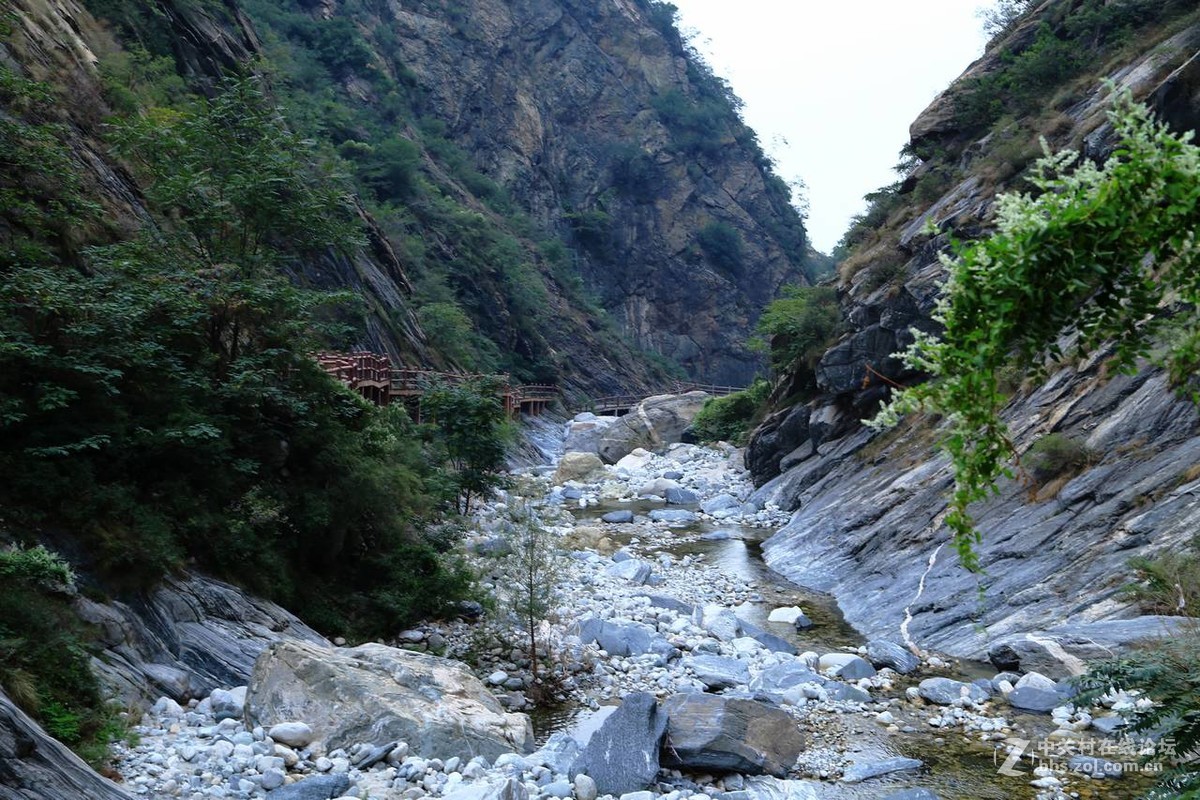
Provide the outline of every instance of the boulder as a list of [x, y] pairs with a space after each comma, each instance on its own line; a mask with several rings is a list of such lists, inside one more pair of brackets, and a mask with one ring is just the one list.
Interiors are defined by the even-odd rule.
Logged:
[[887, 640], [872, 640], [867, 645], [867, 659], [877, 668], [889, 668], [900, 674], [909, 674], [917, 670], [921, 664], [919, 658], [901, 645]]
[[703, 406], [708, 397], [707, 393], [697, 391], [679, 395], [666, 395], [651, 397], [644, 400], [628, 413], [606, 428], [601, 435], [597, 452], [607, 463], [614, 463], [637, 448], [657, 450], [670, 443], [679, 442], [682, 434]]
[[304, 748], [314, 740], [314, 734], [312, 730], [307, 724], [300, 722], [283, 722], [275, 725], [270, 728], [267, 735], [275, 742], [294, 748]]
[[670, 524], [690, 524], [696, 521], [697, 517], [695, 513], [689, 510], [683, 509], [654, 509], [649, 512], [649, 520], [656, 522], [662, 522]]
[[752, 690], [765, 692], [769, 694], [781, 694], [792, 688], [805, 683], [814, 683], [820, 685], [828, 684], [828, 679], [811, 670], [803, 661], [789, 661], [763, 670], [749, 685]]
[[593, 735], [571, 768], [570, 776], [574, 779], [582, 774], [591, 777], [599, 794], [611, 794], [615, 796], [647, 789], [655, 783], [659, 769], [659, 752], [667, 727], [667, 717], [659, 708], [653, 696], [646, 693], [634, 693], [626, 696], [617, 710], [610, 715]]
[[579, 742], [568, 734], [560, 731], [552, 734], [543, 746], [526, 758], [529, 764], [545, 766], [555, 774], [566, 775], [580, 754], [581, 748]]
[[243, 718], [247, 692], [247, 686], [239, 686], [228, 690], [218, 688], [213, 690], [208, 698], [212, 714], [216, 720], [233, 719], [241, 720]]
[[617, 560], [614, 553], [614, 563], [605, 569], [605, 574], [622, 579], [634, 585], [643, 585], [650, 579], [652, 572], [651, 566], [645, 562], [635, 559]]
[[618, 417], [598, 416], [589, 412], [585, 412], [578, 415], [567, 423], [565, 437], [563, 445], [564, 452], [575, 452], [598, 453], [601, 439], [605, 431], [612, 425], [618, 421]]
[[523, 783], [513, 778], [509, 778], [498, 784], [482, 783], [462, 785], [448, 791], [444, 796], [445, 800], [529, 800], [529, 791]]
[[614, 466], [617, 470], [629, 473], [638, 472], [647, 466], [654, 458], [653, 454], [641, 448], [638, 448], [627, 455], [618, 460]]
[[668, 504], [679, 505], [691, 505], [699, 502], [699, 496], [693, 491], [683, 488], [668, 488], [665, 493], [665, 499]]
[[901, 757], [895, 757], [876, 761], [854, 764], [844, 770], [841, 780], [846, 783], [853, 783], [895, 772], [917, 769], [923, 766], [923, 762], [916, 759]]
[[751, 623], [744, 621], [740, 621], [740, 629], [744, 636], [752, 638], [764, 647], [773, 652], [796, 655], [797, 651], [795, 647], [785, 639], [762, 629]]
[[723, 493], [704, 501], [701, 505], [701, 509], [705, 514], [713, 515], [718, 512], [733, 509], [740, 509], [740, 502], [733, 496], [727, 493]]
[[595, 453], [572, 451], [565, 453], [560, 459], [552, 479], [555, 485], [561, 485], [569, 481], [578, 481], [585, 482], [593, 476], [603, 471], [605, 465]]
[[66, 747], [50, 737], [0, 690], [0, 798], [16, 800], [131, 800], [131, 795], [117, 785], [95, 773], [88, 765]]
[[663, 706], [668, 718], [664, 764], [671, 767], [719, 773], [764, 774], [784, 778], [795, 763], [804, 746], [803, 739], [793, 718], [782, 709], [752, 700], [705, 694], [678, 694], [667, 699]]
[[936, 677], [922, 680], [918, 687], [919, 695], [926, 700], [941, 705], [950, 705], [959, 700], [965, 698], [973, 702], [980, 703], [988, 700], [989, 694], [980, 687], [946, 678]]
[[580, 622], [579, 637], [584, 644], [595, 642], [611, 655], [626, 656], [652, 653], [667, 660], [678, 651], [670, 643], [661, 637], [651, 628], [640, 623], [630, 622], [621, 623], [590, 617]]
[[266, 796], [269, 800], [329, 800], [343, 796], [349, 790], [351, 785], [348, 776], [341, 774], [333, 774], [308, 777], [290, 785], [281, 787], [268, 792]]
[[707, 689], [715, 691], [748, 684], [750, 680], [749, 670], [746, 663], [733, 658], [711, 655], [701, 655], [685, 659], [683, 665], [691, 669]]
[[601, 518], [602, 522], [610, 524], [625, 524], [634, 522], [634, 514], [631, 510], [625, 509], [605, 513]]
[[494, 757], [515, 750], [527, 753], [533, 741], [531, 724], [525, 714], [507, 714], [493, 695], [461, 662], [372, 643], [349, 649], [325, 648], [298, 642], [280, 642], [266, 649], [255, 665], [247, 697], [246, 714], [249, 725], [269, 726], [301, 719], [328, 750], [364, 743], [379, 744], [398, 740], [408, 742], [416, 752], [439, 756], [460, 755]]
[[790, 625], [794, 625], [797, 619], [805, 615], [800, 607], [791, 606], [789, 607], [782, 607], [773, 609], [768, 616], [768, 622], [776, 622]]
[[723, 606], [711, 605], [705, 607], [701, 613], [700, 626], [711, 635], [722, 641], [731, 641], [739, 636], [742, 631], [742, 623], [733, 611]]
[[819, 669], [823, 672], [830, 672], [838, 677], [849, 680], [856, 680], [876, 676], [876, 671], [873, 666], [857, 655], [842, 653], [831, 653], [821, 657], [819, 661]]
[[1019, 686], [1007, 695], [1007, 700], [1012, 707], [1027, 711], [1042, 713], [1048, 713], [1058, 706], [1063, 704], [1064, 700], [1056, 691], [1030, 686]]

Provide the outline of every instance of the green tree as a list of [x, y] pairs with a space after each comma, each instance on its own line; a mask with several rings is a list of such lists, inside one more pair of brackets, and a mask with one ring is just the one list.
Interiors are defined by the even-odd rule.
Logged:
[[782, 296], [769, 304], [758, 321], [757, 328], [760, 334], [770, 337], [772, 368], [779, 373], [791, 372], [804, 373], [811, 385], [816, 364], [830, 342], [841, 331], [842, 323], [836, 290], [830, 287], [786, 286]]
[[423, 395], [421, 401], [421, 415], [431, 423], [433, 442], [440, 456], [449, 467], [449, 477], [457, 511], [463, 514], [469, 513], [472, 500], [502, 485], [507, 443], [512, 436], [502, 401], [503, 386], [499, 379], [489, 378], [469, 383], [445, 384], [434, 387]]
[[[555, 537], [528, 505], [514, 509], [511, 518], [511, 527], [506, 536], [512, 552], [504, 558], [502, 568], [508, 581], [506, 603], [525, 641], [535, 686], [551, 694], [551, 687], [546, 687], [540, 674], [540, 662], [538, 634], [542, 623], [553, 608], [560, 592], [559, 581], [565, 568], [564, 555], [558, 548]], [[548, 643], [543, 649], [549, 654]]]

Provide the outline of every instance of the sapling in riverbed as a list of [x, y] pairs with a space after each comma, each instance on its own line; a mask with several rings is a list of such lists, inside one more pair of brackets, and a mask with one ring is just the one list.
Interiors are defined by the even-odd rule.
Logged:
[[501, 598], [522, 637], [530, 663], [536, 702], [543, 699], [537, 694], [552, 694], [539, 671], [539, 643], [549, 657], [551, 644], [538, 638], [545, 639], [543, 623], [553, 609], [559, 594], [559, 582], [565, 567], [565, 556], [559, 548], [556, 534], [547, 528], [531, 507], [525, 505], [514, 508], [506, 535], [512, 552], [503, 558], [503, 574], [506, 581]]

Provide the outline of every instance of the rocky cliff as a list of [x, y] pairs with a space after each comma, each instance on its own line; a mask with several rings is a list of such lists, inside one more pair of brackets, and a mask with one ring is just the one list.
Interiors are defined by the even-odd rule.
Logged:
[[728, 89], [694, 61], [676, 33], [664, 6], [642, 0], [473, 0], [467, 3], [419, 2], [392, 7], [379, 21], [396, 32], [402, 58], [428, 96], [428, 107], [447, 123], [449, 135], [469, 153], [482, 171], [505, 186], [538, 224], [575, 242], [581, 275], [605, 308], [639, 344], [682, 364], [695, 376], [714, 381], [746, 382], [760, 363], [743, 346], [760, 309], [787, 282], [802, 282], [805, 244], [802, 226], [789, 204], [789, 192], [772, 173], [752, 134], [727, 105]]
[[[850, 622], [872, 635], [897, 635], [902, 625], [921, 644], [964, 656], [980, 657], [998, 637], [1062, 625], [1134, 616], [1137, 610], [1120, 588], [1134, 577], [1128, 559], [1185, 547], [1196, 528], [1200, 487], [1193, 465], [1200, 450], [1196, 410], [1175, 398], [1161, 374], [1148, 368], [1134, 378], [1107, 376], [1101, 356], [1083, 364], [1061, 365], [1045, 382], [1025, 381], [1005, 412], [1019, 452], [1051, 433], [1085, 445], [1091, 458], [1081, 470], [1052, 482], [1013, 481], [977, 510], [985, 575], [978, 579], [958, 566], [941, 522], [952, 471], [936, 450], [937, 422], [911, 419], [898, 430], [876, 436], [861, 425], [897, 385], [921, 379], [893, 356], [912, 340], [911, 330], [936, 330], [929, 317], [945, 272], [937, 259], [952, 237], [972, 237], [987, 231], [997, 190], [1020, 189], [1022, 173], [1040, 152], [1039, 135], [1055, 150], [1070, 147], [1102, 160], [1113, 148], [1101, 78], [1128, 88], [1180, 131], [1194, 128], [1200, 107], [1200, 29], [1194, 8], [1181, 3], [1123, 5], [1132, 15], [1120, 36], [1096, 20], [1115, 7], [1065, 0], [1038, 4], [993, 41], [986, 52], [912, 124], [910, 173], [883, 191], [847, 236], [850, 252], [840, 266], [839, 288], [848, 331], [828, 349], [815, 368], [819, 394], [809, 402], [777, 410], [754, 435], [746, 458], [761, 487], [759, 498], [795, 511], [790, 523], [765, 545], [770, 565], [801, 583], [835, 593]], [[786, 375], [776, 396], [789, 394]]]
[[39, 112], [61, 124], [88, 193], [105, 207], [109, 229], [87, 238], [121, 236], [148, 220], [137, 180], [107, 151], [103, 124], [166, 97], [163, 61], [194, 91], [210, 94], [231, 74], [263, 73], [292, 125], [323, 144], [362, 197], [356, 204], [367, 245], [358, 252], [297, 261], [294, 272], [308, 284], [350, 289], [365, 300], [357, 344], [389, 352], [404, 364], [514, 372], [518, 380], [551, 382], [589, 394], [656, 387], [665, 381], [664, 363], [679, 364], [696, 379], [740, 383], [753, 376], [761, 360], [743, 346], [760, 309], [785, 283], [804, 281], [807, 241], [787, 189], [736, 112], [736, 97], [695, 58], [674, 29], [670, 8], [644, 0], [580, 3], [563, 0], [392, 3], [372, 2], [199, 3], [188, 0], [92, 0], [58, 3], [18, 0], [0, 58], [16, 74], [47, 82], [63, 101]]

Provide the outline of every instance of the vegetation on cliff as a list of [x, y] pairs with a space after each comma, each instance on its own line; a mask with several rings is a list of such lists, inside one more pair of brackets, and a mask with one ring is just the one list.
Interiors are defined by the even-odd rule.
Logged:
[[1038, 194], [1007, 194], [998, 198], [997, 231], [944, 260], [949, 273], [934, 319], [944, 328], [940, 336], [918, 333], [906, 356], [909, 365], [930, 375], [932, 380], [899, 392], [878, 420], [889, 423], [900, 413], [922, 410], [947, 416], [950, 428], [943, 441], [955, 469], [955, 487], [947, 520], [964, 566], [979, 569], [971, 544], [979, 540], [968, 506], [991, 495], [1015, 451], [999, 413], [1009, 399], [1000, 389], [999, 374], [1015, 356], [1032, 370], [1064, 355], [1063, 336], [1071, 337], [1070, 354], [1081, 357], [1115, 342], [1108, 366], [1115, 371], [1132, 371], [1157, 347], [1160, 361], [1179, 390], [1200, 399], [1194, 376], [1200, 363], [1200, 329], [1195, 315], [1200, 293], [1196, 238], [1200, 225], [1200, 149], [1153, 120], [1148, 110], [1120, 94], [1111, 119], [1121, 144], [1101, 167], [1069, 151], [1041, 161], [1031, 182]]

